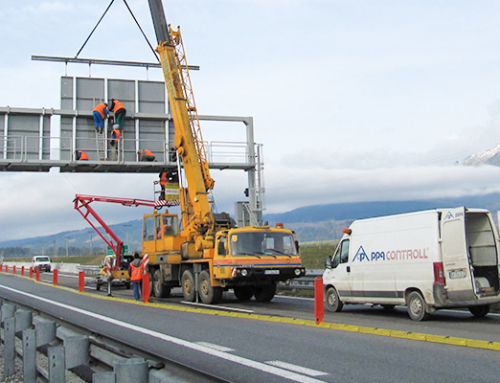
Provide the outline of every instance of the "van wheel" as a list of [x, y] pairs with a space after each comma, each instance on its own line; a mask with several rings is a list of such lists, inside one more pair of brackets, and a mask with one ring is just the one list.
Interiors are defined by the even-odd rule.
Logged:
[[468, 307], [469, 310], [474, 316], [479, 318], [482, 317], [486, 316], [489, 312], [490, 310], [490, 306], [488, 305], [482, 305], [478, 306], [472, 306]]
[[208, 270], [203, 270], [199, 276], [199, 295], [203, 303], [208, 304], [217, 303], [221, 300], [223, 292], [222, 288], [218, 286], [214, 287], [211, 283], [211, 279]]
[[182, 275], [181, 280], [182, 289], [183, 295], [186, 301], [193, 302], [195, 299], [195, 293], [196, 295], [195, 287], [194, 278], [193, 274], [191, 270], [185, 270]]
[[330, 287], [327, 289], [326, 296], [326, 305], [328, 310], [332, 312], [339, 312], [341, 311], [343, 307], [343, 303], [341, 302], [337, 292], [334, 287]]
[[422, 295], [419, 292], [415, 291], [410, 293], [408, 299], [408, 313], [411, 319], [415, 321], [422, 321], [428, 318], [427, 305]]

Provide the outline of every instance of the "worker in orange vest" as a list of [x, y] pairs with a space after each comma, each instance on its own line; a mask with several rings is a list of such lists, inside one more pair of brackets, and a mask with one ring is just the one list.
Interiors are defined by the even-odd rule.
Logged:
[[115, 99], [111, 99], [111, 105], [109, 109], [110, 112], [114, 112], [116, 124], [120, 125], [119, 126], [119, 130], [121, 131], [123, 130], [123, 126], [126, 113], [126, 110], [123, 104], [119, 101]]
[[144, 149], [138, 152], [139, 156], [139, 161], [144, 161], [151, 162], [155, 160], [155, 156], [154, 153], [147, 149]]
[[82, 161], [88, 161], [89, 159], [88, 155], [85, 152], [81, 150], [77, 150], [76, 153], [76, 159]]
[[112, 161], [116, 161], [118, 159], [119, 143], [121, 132], [119, 128], [118, 124], [115, 124], [111, 133], [110, 139], [111, 153], [111, 159]]
[[94, 108], [93, 113], [95, 124], [96, 131], [102, 134], [103, 132], [104, 124], [104, 120], [108, 114], [109, 113], [107, 108], [108, 104], [106, 103], [100, 103]]
[[129, 265], [128, 271], [130, 276], [131, 281], [133, 285], [134, 295], [135, 300], [138, 301], [141, 299], [142, 293], [142, 281], [145, 270], [144, 265], [142, 260], [136, 251], [134, 254], [134, 259]]

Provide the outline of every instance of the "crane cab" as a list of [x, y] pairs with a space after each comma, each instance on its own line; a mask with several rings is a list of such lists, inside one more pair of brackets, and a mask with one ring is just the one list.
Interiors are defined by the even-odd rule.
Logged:
[[[143, 253], [150, 253], [150, 262], [154, 264], [158, 261], [162, 261], [170, 263], [180, 263], [181, 260], [180, 253], [181, 244], [186, 240], [179, 235], [179, 220], [178, 215], [166, 213], [158, 213], [148, 214], [143, 216], [143, 236], [142, 247]], [[155, 259], [159, 257], [166, 259]]]

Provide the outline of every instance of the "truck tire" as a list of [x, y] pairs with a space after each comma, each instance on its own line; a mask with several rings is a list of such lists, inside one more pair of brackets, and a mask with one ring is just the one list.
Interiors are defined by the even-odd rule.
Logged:
[[242, 301], [246, 301], [250, 300], [253, 296], [253, 292], [251, 288], [246, 286], [241, 286], [243, 287], [234, 287], [234, 294], [237, 299]]
[[194, 278], [193, 274], [191, 270], [185, 270], [182, 275], [181, 280], [182, 289], [183, 295], [186, 301], [193, 302], [195, 299], [196, 295]]
[[161, 283], [161, 280], [160, 275], [161, 271], [159, 269], [154, 272], [153, 279], [153, 289], [154, 295], [158, 298], [166, 298], [170, 296], [171, 288]]
[[270, 285], [259, 287], [254, 288], [254, 294], [256, 301], [261, 302], [267, 302], [271, 301], [274, 297], [276, 292], [276, 283], [271, 283]]
[[422, 321], [427, 319], [429, 315], [427, 311], [427, 305], [421, 293], [417, 291], [414, 291], [409, 294], [407, 303], [408, 313], [411, 319], [415, 321]]
[[199, 295], [203, 303], [208, 304], [217, 303], [221, 300], [223, 292], [222, 288], [217, 286], [215, 287], [212, 285], [210, 276], [208, 270], [203, 270], [199, 275], [199, 287], [198, 289]]
[[488, 305], [481, 305], [479, 306], [472, 306], [468, 307], [469, 311], [476, 317], [480, 318], [485, 316], [489, 313], [490, 309], [490, 306]]
[[327, 309], [332, 312], [339, 312], [341, 311], [343, 307], [343, 303], [341, 302], [337, 292], [335, 288], [333, 287], [329, 287], [326, 292], [326, 297], [325, 297]]

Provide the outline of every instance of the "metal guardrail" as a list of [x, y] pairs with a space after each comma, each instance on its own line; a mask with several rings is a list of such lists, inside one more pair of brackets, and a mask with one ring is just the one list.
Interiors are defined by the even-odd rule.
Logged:
[[292, 279], [287, 282], [278, 284], [277, 288], [283, 290], [314, 290], [314, 281], [316, 277], [321, 277], [323, 274], [323, 270], [319, 269], [312, 269], [306, 271], [306, 275], [300, 278]]
[[138, 350], [126, 344], [77, 328], [70, 324], [57, 319], [35, 314], [31, 309], [19, 307], [15, 304], [1, 299], [0, 304], [2, 331], [0, 339], [3, 344], [4, 380], [16, 373], [16, 359], [21, 360], [23, 365], [23, 382], [61, 383], [66, 381], [66, 372], [70, 370], [85, 382], [102, 383], [164, 383], [169, 382], [176, 383], [192, 381], [221, 382], [222, 380], [212, 376]]

